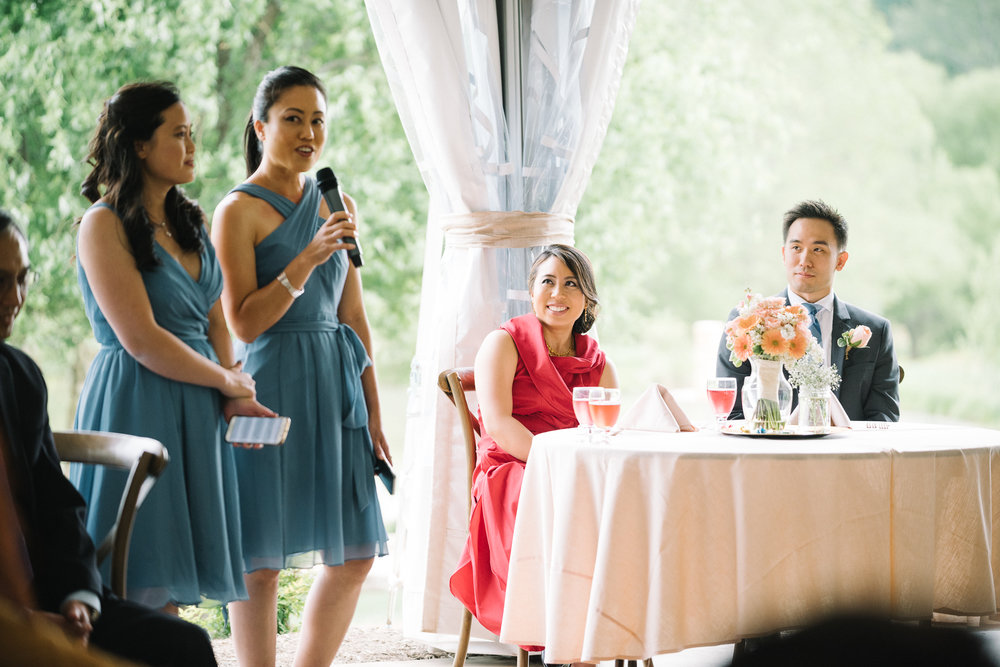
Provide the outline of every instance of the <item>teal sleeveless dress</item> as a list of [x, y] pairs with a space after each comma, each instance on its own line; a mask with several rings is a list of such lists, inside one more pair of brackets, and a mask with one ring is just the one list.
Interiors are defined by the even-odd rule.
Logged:
[[[88, 371], [77, 408], [74, 429], [111, 431], [155, 438], [166, 446], [171, 460], [138, 511], [131, 543], [127, 576], [128, 598], [159, 608], [167, 603], [192, 604], [213, 601], [223, 603], [248, 597], [244, 584], [233, 446], [224, 441], [225, 424], [221, 411], [221, 395], [214, 389], [168, 379], [145, 368], [124, 349], [97, 304], [82, 265], [78, 261], [78, 278], [86, 313], [100, 348]], [[141, 273], [156, 322], [206, 358], [218, 361], [208, 338], [208, 314], [222, 291], [222, 274], [211, 243], [202, 230], [201, 273], [197, 281], [156, 242], [153, 250], [161, 265]], [[115, 520], [127, 473], [98, 466], [72, 464], [70, 477], [88, 504], [87, 529], [92, 537], [103, 536]], [[109, 578], [109, 565], [106, 561], [102, 576]]]
[[[372, 363], [355, 331], [338, 320], [338, 309], [348, 269], [347, 251], [337, 251], [327, 262], [315, 268], [304, 288], [305, 292], [271, 328], [240, 350], [245, 370], [255, 376], [258, 401], [292, 420], [285, 444], [235, 452], [240, 491], [244, 559], [248, 570], [342, 564], [348, 560], [364, 559], [387, 554], [387, 538], [375, 489], [372, 448], [367, 411], [360, 375]], [[302, 199], [297, 203], [255, 184], [242, 184], [233, 189], [266, 201], [286, 219], [255, 248], [257, 285], [268, 285], [312, 239], [324, 219], [319, 216], [320, 194], [315, 181], [307, 176]]]

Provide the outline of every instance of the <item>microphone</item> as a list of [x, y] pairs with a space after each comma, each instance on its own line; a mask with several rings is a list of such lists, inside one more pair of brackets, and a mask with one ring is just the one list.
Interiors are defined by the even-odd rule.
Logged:
[[[317, 184], [331, 213], [345, 210], [335, 174], [330, 167], [325, 167], [316, 172]], [[355, 267], [361, 268], [363, 261], [360, 246], [355, 238], [347, 236], [340, 240], [345, 243], [350, 243], [354, 246], [347, 249], [348, 256]]]

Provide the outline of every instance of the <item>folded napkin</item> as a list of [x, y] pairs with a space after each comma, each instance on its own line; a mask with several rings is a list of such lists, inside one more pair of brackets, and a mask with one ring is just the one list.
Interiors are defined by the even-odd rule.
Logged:
[[692, 424], [669, 391], [662, 385], [654, 383], [641, 395], [637, 401], [618, 422], [618, 427], [625, 429], [670, 432], [697, 430]]
[[[832, 426], [844, 427], [851, 428], [851, 421], [837, 397], [831, 394], [829, 398], [829, 410]], [[799, 405], [797, 405], [787, 420], [787, 424], [798, 424], [798, 419]]]

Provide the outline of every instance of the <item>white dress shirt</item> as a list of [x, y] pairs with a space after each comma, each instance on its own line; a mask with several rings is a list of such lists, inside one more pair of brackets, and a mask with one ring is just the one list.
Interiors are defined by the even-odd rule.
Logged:
[[[832, 310], [834, 299], [834, 294], [832, 291], [827, 295], [813, 304], [818, 307], [818, 309], [815, 316], [819, 323], [820, 329], [823, 339], [822, 345], [824, 353], [824, 357], [826, 365], [831, 365], [832, 335], [832, 322], [833, 314]], [[794, 292], [789, 285], [787, 289], [788, 298], [790, 305], [800, 305], [806, 301]]]

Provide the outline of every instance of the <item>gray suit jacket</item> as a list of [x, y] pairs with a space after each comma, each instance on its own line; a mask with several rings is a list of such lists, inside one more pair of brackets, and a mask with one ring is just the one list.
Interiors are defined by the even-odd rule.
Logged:
[[[842, 301], [835, 296], [833, 306], [831, 362], [836, 366], [842, 382], [835, 392], [850, 419], [856, 421], [898, 421], [900, 413], [899, 404], [899, 368], [894, 351], [890, 324], [887, 319]], [[719, 344], [717, 363], [717, 375], [721, 377], [734, 377], [737, 381], [737, 400], [729, 419], [744, 419], [741, 396], [743, 382], [750, 373], [750, 366], [747, 362], [736, 368], [730, 360], [730, 352], [726, 346], [726, 337], [724, 333]], [[872, 330], [872, 336], [866, 348], [854, 348], [845, 360], [846, 348], [838, 347], [836, 342], [844, 332], [859, 325], [866, 325]], [[737, 316], [738, 312], [735, 308], [729, 315], [728, 321]], [[779, 295], [788, 300], [787, 289]], [[797, 390], [793, 396], [793, 408], [797, 401]]]

